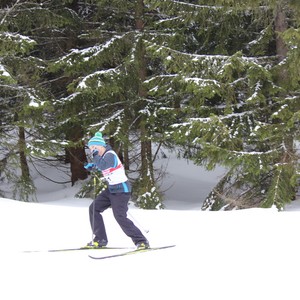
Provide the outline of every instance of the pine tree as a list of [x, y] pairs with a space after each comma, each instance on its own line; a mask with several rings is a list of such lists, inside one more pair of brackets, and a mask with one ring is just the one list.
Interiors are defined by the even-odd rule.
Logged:
[[[70, 20], [69, 10], [64, 7], [65, 1], [48, 1], [44, 3], [37, 1], [26, 2], [17, 0], [1, 2], [0, 11], [0, 80], [1, 90], [0, 94], [1, 100], [1, 127], [0, 131], [1, 137], [1, 171], [2, 179], [7, 181], [12, 187], [14, 198], [26, 201], [35, 200], [35, 188], [30, 174], [29, 163], [33, 162], [35, 157], [44, 157], [57, 155], [58, 146], [51, 142], [53, 138], [53, 127], [51, 109], [52, 95], [48, 84], [47, 69], [48, 61], [59, 48], [56, 42], [58, 28], [63, 28]], [[21, 174], [17, 173], [20, 168]]]
[[[286, 90], [276, 74], [282, 74], [283, 63], [278, 64], [276, 46], [281, 35], [276, 36], [273, 27], [277, 1], [259, 6], [257, 1], [242, 2], [222, 1], [151, 1], [128, 1], [124, 4], [117, 1], [99, 1], [87, 4], [80, 10], [91, 12], [87, 19], [95, 22], [82, 37], [91, 43], [91, 47], [74, 50], [54, 65], [64, 69], [67, 76], [75, 78], [69, 88], [70, 95], [61, 102], [75, 108], [75, 104], [80, 106], [78, 120], [91, 132], [98, 129], [105, 131], [110, 138], [126, 149], [130, 149], [130, 138], [136, 133], [140, 134], [138, 139], [141, 143], [141, 160], [140, 179], [137, 183], [138, 201], [141, 207], [153, 207], [160, 202], [153, 179], [151, 144], [155, 141], [174, 146], [174, 139], [185, 147], [184, 156], [211, 169], [218, 164], [224, 165], [230, 169], [218, 192], [217, 198], [236, 203], [241, 194], [245, 203], [241, 207], [255, 206], [267, 199], [274, 173], [273, 165], [280, 158], [279, 136], [284, 136], [286, 131], [279, 121], [273, 122], [277, 112], [287, 100], [293, 117], [297, 119], [297, 100], [286, 94]], [[267, 136], [270, 131], [277, 130], [276, 138]], [[283, 205], [283, 200], [273, 200], [279, 208]], [[224, 202], [213, 199], [218, 205], [225, 206]], [[84, 119], [82, 115], [88, 115], [88, 120]], [[100, 15], [103, 22], [98, 24]]]
[[[54, 64], [53, 71], [64, 70], [64, 75], [72, 82], [68, 87], [69, 95], [56, 102], [74, 117], [77, 124], [82, 124], [86, 131], [91, 133], [99, 129], [105, 132], [112, 141], [121, 149], [126, 149], [123, 156], [127, 159], [126, 166], [132, 165], [129, 161], [133, 157], [140, 173], [135, 187], [137, 202], [141, 207], [152, 208], [161, 206], [161, 197], [155, 184], [152, 148], [153, 142], [163, 143], [173, 145], [166, 138], [165, 133], [178, 117], [187, 113], [181, 109], [182, 101], [191, 96], [194, 83], [192, 76], [185, 76], [184, 72], [191, 74], [200, 66], [195, 62], [191, 64], [189, 52], [209, 51], [212, 46], [206, 42], [198, 31], [203, 30], [201, 26], [207, 19], [211, 12], [211, 8], [207, 6], [197, 6], [187, 3], [175, 1], [128, 1], [124, 4], [117, 1], [97, 1], [92, 3], [87, 2], [79, 8], [79, 12], [90, 12], [85, 15], [79, 15], [89, 20], [88, 25], [83, 27], [87, 30], [80, 35], [80, 44], [83, 49], [75, 49]], [[135, 135], [140, 143], [140, 156], [126, 153], [134, 141]], [[200, 7], [204, 14], [198, 26], [197, 11]], [[230, 50], [224, 46], [221, 50], [225, 52]], [[213, 93], [210, 87], [205, 93]], [[232, 37], [238, 30], [230, 32]], [[227, 58], [219, 58], [220, 63]], [[223, 37], [222, 31], [217, 37]], [[233, 18], [228, 14], [229, 20]], [[101, 17], [102, 23], [98, 23]], [[214, 27], [210, 33], [214, 32]], [[203, 42], [202, 50], [200, 46]]]
[[[85, 156], [83, 145], [85, 136], [99, 130], [103, 131], [123, 158], [132, 180], [136, 179], [135, 192], [138, 205], [145, 208], [162, 207], [162, 197], [157, 187], [153, 162], [156, 156], [152, 152], [154, 143], [170, 146], [182, 145], [180, 154], [212, 170], [217, 165], [224, 165], [229, 170], [205, 202], [204, 208], [270, 206], [274, 204], [280, 209], [293, 197], [299, 175], [295, 142], [299, 137], [299, 69], [297, 65], [299, 58], [299, 4], [295, 1], [241, 1], [221, 0], [207, 1], [141, 0], [133, 1], [101, 0], [91, 1], [24, 1], [2, 1], [0, 25], [0, 63], [1, 105], [5, 114], [1, 120], [1, 139], [8, 148], [2, 158], [2, 167], [10, 159], [16, 148], [23, 175], [28, 174], [26, 167], [26, 153], [40, 155], [45, 148], [47, 156], [65, 145], [71, 164], [73, 183], [86, 175], [82, 167]], [[7, 134], [13, 131], [18, 148], [10, 146]]]
[[[134, 188], [137, 204], [144, 208], [154, 208], [161, 207], [161, 196], [156, 186], [153, 164], [152, 146], [153, 138], [153, 130], [149, 121], [153, 115], [150, 109], [151, 103], [143, 83], [148, 77], [149, 69], [144, 40], [148, 33], [145, 8], [143, 1], [129, 1], [125, 2], [115, 1], [97, 1], [83, 4], [79, 11], [92, 12], [86, 18], [88, 24], [85, 32], [81, 32], [81, 44], [85, 45], [82, 50], [75, 49], [55, 63], [53, 67], [53, 72], [58, 72], [63, 68], [65, 76], [73, 79], [68, 88], [70, 95], [62, 98], [56, 102], [70, 111], [70, 108], [78, 107], [76, 122], [82, 124], [88, 133], [92, 134], [97, 130], [104, 132], [120, 153], [126, 159], [125, 164], [127, 169], [131, 166], [136, 166], [136, 170], [129, 170], [131, 175], [138, 178]], [[140, 153], [136, 156], [135, 147]], [[136, 145], [135, 140], [137, 140], [140, 146]]]
[[[274, 204], [279, 210], [295, 197], [296, 180], [299, 175], [295, 142], [299, 137], [299, 75], [295, 69], [295, 58], [299, 56], [299, 39], [295, 37], [298, 30], [299, 20], [287, 2], [270, 1], [263, 6], [258, 6], [258, 1], [216, 1], [212, 4], [205, 1], [198, 1], [198, 5], [176, 1], [157, 1], [157, 6], [166, 14], [172, 8], [177, 22], [181, 21], [187, 24], [196, 24], [201, 28], [196, 36], [199, 41], [205, 41], [199, 53], [183, 53], [157, 43], [153, 48], [158, 57], [162, 57], [169, 53], [169, 63], [164, 61], [168, 75], [163, 78], [163, 84], [170, 92], [170, 85], [179, 87], [187, 92], [180, 104], [180, 121], [172, 125], [169, 134], [185, 148], [184, 155], [199, 164], [205, 165], [208, 169], [212, 169], [218, 164], [225, 166], [229, 171], [212, 192], [204, 204], [204, 209], [237, 208], [260, 206], [268, 207]], [[184, 7], [189, 7], [191, 18], [177, 16], [188, 12]], [[154, 94], [162, 93], [156, 82], [153, 86]], [[209, 32], [216, 32], [217, 36], [221, 34], [221, 39], [209, 36]], [[281, 28], [282, 32], [274, 32], [274, 27]]]

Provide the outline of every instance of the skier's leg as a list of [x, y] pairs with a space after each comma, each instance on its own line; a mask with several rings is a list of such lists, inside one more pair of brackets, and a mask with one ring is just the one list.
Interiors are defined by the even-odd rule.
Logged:
[[105, 190], [98, 195], [94, 201], [89, 207], [89, 215], [91, 227], [95, 236], [93, 241], [99, 241], [104, 244], [108, 242], [106, 231], [103, 219], [101, 213], [108, 208], [111, 204], [108, 196], [108, 192], [109, 191]]
[[146, 238], [142, 233], [134, 224], [131, 220], [127, 218], [128, 204], [128, 202], [130, 198], [130, 193], [120, 193], [116, 194], [110, 194], [110, 197], [113, 213], [116, 220], [126, 235], [130, 237], [135, 245], [136, 244], [143, 242], [148, 243], [147, 239]]

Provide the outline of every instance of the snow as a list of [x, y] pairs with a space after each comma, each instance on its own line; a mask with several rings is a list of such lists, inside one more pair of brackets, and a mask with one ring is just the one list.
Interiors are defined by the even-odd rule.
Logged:
[[[176, 244], [174, 248], [105, 260], [93, 260], [88, 257], [90, 251], [97, 256], [121, 250], [105, 250], [49, 253], [45, 251], [32, 253], [23, 253], [27, 250], [42, 250], [83, 246], [92, 238], [88, 217], [88, 207], [92, 199], [79, 199], [73, 197], [80, 186], [58, 185], [36, 176], [38, 203], [26, 203], [0, 198], [1, 258], [0, 280], [1, 284], [0, 295], [1, 299], [112, 299], [203, 299], [207, 300], [226, 299], [299, 299], [300, 293], [297, 273], [300, 268], [298, 231], [300, 227], [300, 206], [298, 200], [289, 205], [285, 211], [279, 212], [275, 209], [253, 209], [234, 211], [207, 212], [201, 211], [199, 200], [204, 198], [223, 172], [221, 168], [209, 173], [183, 160], [160, 160], [168, 166], [168, 176], [164, 182], [166, 201], [164, 210], [141, 210], [130, 204], [129, 216], [137, 221], [139, 227], [144, 231], [152, 246]], [[110, 208], [104, 215], [110, 246], [133, 246], [131, 240], [125, 236], [114, 220]], [[57, 168], [47, 170], [47, 177], [63, 178], [62, 174], [56, 174]]]
[[[105, 75], [109, 75], [111, 73], [116, 73], [116, 69], [114, 68], [112, 68], [110, 69], [98, 71], [95, 72], [86, 76], [82, 79], [78, 85], [78, 89], [83, 89], [87, 88], [86, 82], [92, 78], [95, 77], [100, 77], [98, 76]], [[101, 85], [101, 80], [98, 78], [98, 87], [102, 86]]]
[[0, 75], [6, 77], [10, 77], [10, 75], [6, 70], [3, 65], [0, 64]]
[[64, 63], [67, 65], [72, 66], [74, 56], [79, 55], [83, 57], [84, 62], [87, 62], [96, 57], [102, 52], [107, 49], [115, 42], [125, 37], [126, 34], [120, 35], [122, 36], [117, 35], [112, 38], [102, 45], [97, 45], [83, 49], [79, 50], [80, 49], [71, 49], [69, 53], [61, 58], [56, 64], [59, 64]]
[[22, 42], [29, 44], [35, 44], [36, 42], [32, 39], [26, 36], [20, 34], [16, 34], [8, 32], [2, 32], [1, 34], [5, 39], [14, 40]]

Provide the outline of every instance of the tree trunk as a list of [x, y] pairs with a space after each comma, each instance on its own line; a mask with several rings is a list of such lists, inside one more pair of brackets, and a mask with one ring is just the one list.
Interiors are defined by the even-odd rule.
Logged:
[[26, 146], [25, 131], [24, 127], [18, 127], [19, 131], [18, 138], [18, 146], [20, 161], [21, 176], [18, 179], [13, 193], [14, 197], [19, 197], [20, 200], [25, 201], [36, 200], [35, 193], [35, 189], [34, 184], [30, 176], [30, 172], [29, 167], [27, 161], [26, 150]]
[[[154, 168], [152, 158], [152, 144], [149, 131], [147, 127], [147, 121], [145, 116], [141, 116], [139, 126], [140, 132], [141, 154], [141, 165], [140, 178], [135, 192], [138, 196], [138, 202], [139, 207], [144, 208], [154, 209], [161, 206], [161, 198], [155, 187]], [[139, 79], [138, 96], [142, 101], [139, 103], [146, 103], [144, 101], [147, 97], [147, 90], [144, 88], [143, 83], [146, 79], [147, 75], [147, 66], [145, 52], [145, 46], [143, 42], [143, 38], [141, 37], [137, 45], [137, 61], [138, 65], [137, 74]], [[144, 4], [143, 0], [138, 0], [136, 4], [135, 18], [136, 24], [136, 29], [142, 32], [144, 28], [144, 22], [143, 18], [144, 10]], [[138, 107], [137, 112], [142, 108]]]
[[[152, 144], [148, 137], [149, 136], [148, 131], [146, 125], [146, 121], [142, 116], [140, 125], [141, 141], [141, 177], [143, 180], [150, 181], [148, 186], [152, 185], [154, 181], [153, 167], [152, 160], [152, 152], [151, 148]], [[147, 72], [145, 57], [145, 47], [141, 38], [137, 45], [138, 55], [138, 75], [140, 83], [139, 85], [138, 96], [144, 100], [147, 96], [147, 92], [143, 86], [143, 82], [146, 80]], [[136, 17], [136, 30], [143, 31], [144, 26], [144, 22], [142, 18], [143, 16], [144, 5], [143, 0], [137, 0]]]
[[74, 125], [76, 126], [71, 126], [71, 130], [67, 133], [67, 137], [70, 141], [74, 142], [74, 146], [69, 147], [66, 149], [66, 153], [69, 163], [70, 161], [71, 174], [71, 178], [72, 186], [74, 185], [76, 181], [86, 179], [88, 175], [85, 169], [84, 168], [84, 164], [87, 160], [84, 147], [83, 145], [78, 145], [77, 143], [82, 140], [83, 136], [83, 132], [82, 128], [78, 125]]
[[[141, 138], [140, 136], [141, 146], [141, 176], [142, 180], [147, 180], [148, 173], [149, 167], [149, 163], [151, 163], [152, 159], [148, 160], [151, 154], [152, 153], [148, 151], [151, 150], [151, 141], [148, 140], [148, 133], [145, 125], [145, 121], [142, 116], [140, 124], [140, 130]], [[147, 91], [145, 89], [142, 84], [146, 78], [146, 69], [145, 54], [145, 50], [142, 39], [138, 43], [137, 49], [138, 57], [138, 76], [140, 84], [138, 90], [138, 97], [144, 99], [145, 99], [147, 95]], [[138, 0], [137, 2], [135, 19], [136, 21], [136, 29], [143, 32], [144, 24], [143, 17], [143, 13], [144, 5], [143, 0]]]
[[[287, 56], [288, 49], [285, 43], [281, 37], [280, 34], [288, 29], [286, 10], [287, 11], [287, 0], [282, 0], [278, 2], [276, 9], [275, 28], [277, 35], [276, 43], [276, 47], [277, 55], [280, 61], [284, 60]], [[283, 137], [283, 142], [285, 151], [283, 152], [282, 159], [282, 163], [290, 166], [290, 169], [296, 169], [297, 161], [295, 158], [295, 154], [296, 152], [294, 148], [294, 138], [293, 134], [288, 134]], [[280, 81], [289, 83], [289, 74], [287, 68], [282, 68], [279, 77]], [[295, 193], [296, 195], [296, 190]]]
[[27, 180], [30, 178], [30, 173], [28, 165], [25, 151], [26, 147], [25, 136], [25, 131], [24, 127], [19, 127], [19, 139], [18, 143], [19, 147], [20, 165], [21, 167], [21, 177]]
[[276, 50], [279, 61], [285, 60], [287, 53], [288, 50], [281, 36], [282, 33], [287, 30], [288, 27], [286, 13], [285, 8], [286, 10], [286, 2], [287, 1], [283, 0], [282, 1], [278, 1], [276, 8], [275, 15], [275, 22], [274, 27], [275, 25], [276, 41]]

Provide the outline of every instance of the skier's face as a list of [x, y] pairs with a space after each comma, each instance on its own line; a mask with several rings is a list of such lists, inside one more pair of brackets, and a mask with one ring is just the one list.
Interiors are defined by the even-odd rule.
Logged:
[[101, 156], [103, 155], [105, 151], [105, 147], [96, 145], [93, 145], [89, 147], [89, 148], [92, 154], [94, 150], [98, 150], [100, 156]]

